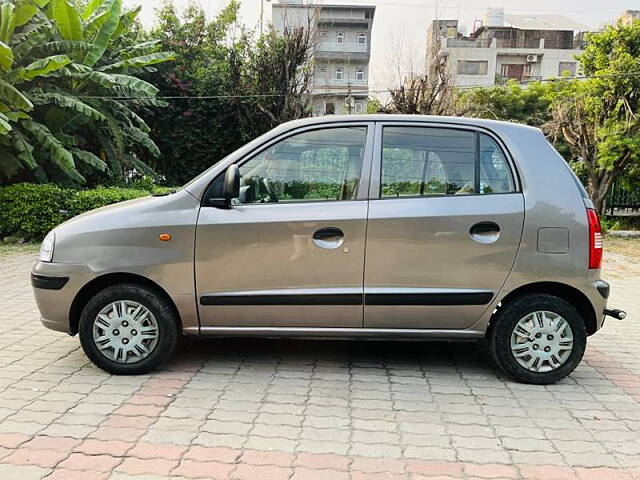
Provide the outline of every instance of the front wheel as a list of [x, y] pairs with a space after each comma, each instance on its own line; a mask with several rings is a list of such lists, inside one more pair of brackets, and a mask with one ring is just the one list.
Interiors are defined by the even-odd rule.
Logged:
[[554, 383], [570, 374], [581, 361], [586, 347], [586, 331], [584, 322], [579, 313], [573, 306], [561, 298], [548, 294], [529, 294], [516, 299], [499, 309], [493, 319], [489, 339], [489, 346], [492, 356], [499, 367], [516, 380], [524, 383], [539, 384], [549, 384]]
[[96, 366], [112, 374], [143, 374], [160, 368], [172, 355], [177, 345], [179, 333], [179, 323], [174, 309], [165, 299], [153, 290], [140, 285], [130, 284], [118, 284], [106, 288], [98, 293], [88, 301], [81, 314], [79, 328], [80, 341], [85, 353]]

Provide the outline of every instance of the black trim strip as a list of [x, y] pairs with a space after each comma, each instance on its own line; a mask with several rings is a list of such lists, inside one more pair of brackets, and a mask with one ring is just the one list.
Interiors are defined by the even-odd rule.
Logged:
[[[200, 305], [208, 305], [265, 306], [304, 305], [362, 305], [363, 298], [361, 294], [273, 294], [269, 295], [204, 295], [200, 297]], [[458, 293], [454, 292], [440, 293], [369, 293], [364, 296], [365, 304], [378, 306], [405, 305], [487, 305], [493, 297], [493, 292], [482, 292]]]
[[69, 277], [63, 277], [47, 276], [31, 273], [31, 283], [34, 288], [52, 290], [60, 290], [65, 286], [69, 279]]
[[269, 306], [286, 305], [362, 305], [362, 294], [357, 293], [353, 294], [348, 293], [346, 294], [295, 294], [273, 295], [204, 295], [200, 297], [200, 305], [235, 305], [258, 306], [265, 305]]
[[386, 306], [393, 305], [426, 305], [485, 305], [489, 303], [493, 297], [493, 292], [478, 292], [464, 293], [449, 292], [445, 293], [370, 293], [365, 295], [365, 301], [366, 305]]

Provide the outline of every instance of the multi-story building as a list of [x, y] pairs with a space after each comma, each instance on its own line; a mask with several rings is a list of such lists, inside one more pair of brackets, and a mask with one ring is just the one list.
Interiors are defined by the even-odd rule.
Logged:
[[286, 28], [310, 27], [315, 43], [315, 56], [312, 95], [314, 115], [361, 113], [366, 112], [369, 86], [369, 64], [371, 48], [371, 33], [375, 10], [375, 6], [353, 5], [333, 5], [306, 3], [293, 0], [282, 1], [273, 5], [272, 22], [277, 32], [283, 33]]
[[483, 20], [470, 36], [466, 36], [459, 32], [458, 20], [434, 20], [427, 31], [427, 67], [432, 70], [435, 62], [445, 62], [455, 85], [466, 86], [475, 86], [493, 85], [497, 82], [509, 79], [524, 81], [568, 75], [575, 77], [578, 73], [576, 56], [580, 54], [585, 45], [585, 35], [587, 27], [560, 15], [505, 15], [503, 8], [490, 8], [484, 16]]
[[620, 14], [619, 19], [622, 23], [627, 25], [632, 23], [635, 19], [640, 19], [640, 10], [625, 10]]

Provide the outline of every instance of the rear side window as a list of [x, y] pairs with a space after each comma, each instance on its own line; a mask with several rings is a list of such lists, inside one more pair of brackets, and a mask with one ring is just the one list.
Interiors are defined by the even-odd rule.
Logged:
[[508, 163], [501, 149], [493, 138], [485, 134], [479, 134], [480, 162], [480, 181], [479, 188], [481, 194], [500, 193], [507, 193], [515, 191], [515, 187], [511, 171]]
[[384, 127], [383, 132], [381, 186], [381, 198], [507, 193], [515, 191], [515, 186], [509, 165], [501, 149], [490, 136], [466, 130], [429, 127]]

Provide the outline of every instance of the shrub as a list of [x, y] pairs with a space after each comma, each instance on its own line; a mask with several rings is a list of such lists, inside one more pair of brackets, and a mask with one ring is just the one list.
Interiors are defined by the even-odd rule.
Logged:
[[123, 201], [146, 196], [151, 193], [162, 194], [174, 189], [150, 184], [149, 189], [114, 187], [101, 187], [89, 190], [80, 190], [64, 189], [53, 184], [35, 184], [23, 183], [0, 187], [0, 239], [9, 236], [22, 238], [26, 240], [41, 240], [46, 233], [67, 219], [90, 210]]
[[81, 213], [122, 201], [129, 200], [149, 195], [148, 191], [143, 190], [114, 187], [104, 187], [88, 190], [79, 191], [74, 194], [68, 203], [68, 210], [69, 216], [75, 216]]
[[64, 189], [52, 184], [38, 185], [23, 183], [0, 188], [0, 237], [15, 236], [24, 238], [28, 240], [42, 238], [47, 232], [66, 219], [65, 215], [60, 211], [65, 209], [73, 191]]

